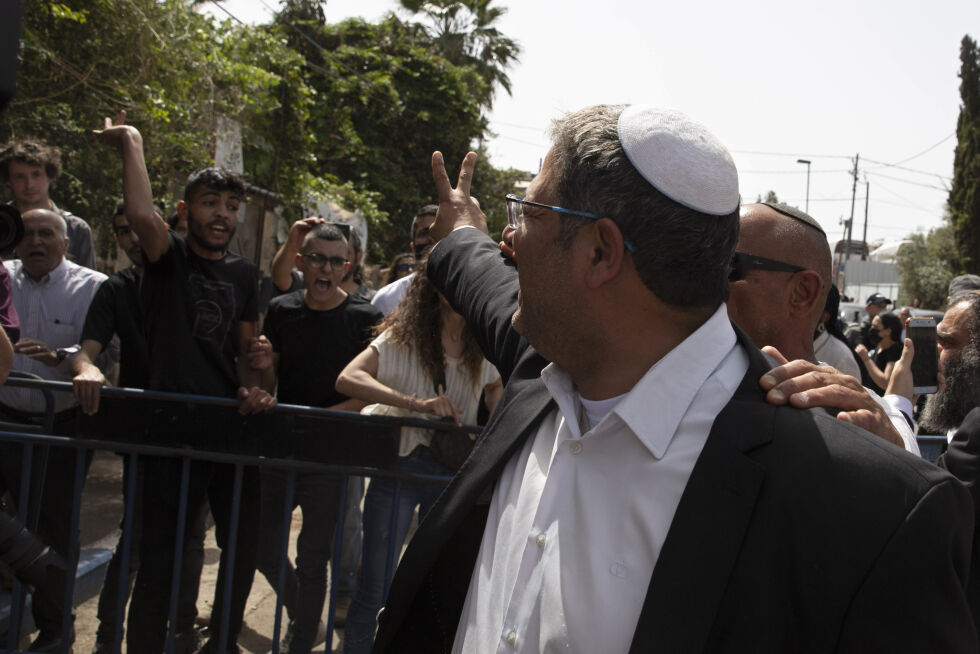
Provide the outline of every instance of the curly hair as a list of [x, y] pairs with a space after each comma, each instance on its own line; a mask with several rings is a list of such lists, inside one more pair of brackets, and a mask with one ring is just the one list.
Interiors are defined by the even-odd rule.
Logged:
[[61, 153], [59, 148], [47, 145], [39, 140], [28, 139], [9, 142], [0, 153], [0, 181], [9, 182], [9, 171], [11, 163], [18, 162], [30, 165], [44, 167], [46, 175], [53, 181], [58, 177], [61, 171], [61, 164], [60, 159]]
[[[392, 341], [415, 351], [427, 374], [434, 380], [442, 376], [446, 365], [441, 336], [441, 319], [443, 307], [438, 291], [428, 278], [426, 271], [427, 257], [419, 265], [402, 301], [375, 329], [376, 335], [389, 329]], [[464, 367], [474, 382], [479, 380], [483, 357], [482, 351], [468, 328], [464, 327], [462, 334], [463, 351], [462, 358]]]

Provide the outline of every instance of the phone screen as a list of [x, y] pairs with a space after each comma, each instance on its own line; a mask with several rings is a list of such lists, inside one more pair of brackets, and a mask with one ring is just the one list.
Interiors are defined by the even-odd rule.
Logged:
[[912, 319], [907, 326], [907, 335], [913, 342], [915, 350], [912, 366], [914, 393], [930, 393], [935, 392], [937, 385], [938, 359], [936, 322], [932, 319]]

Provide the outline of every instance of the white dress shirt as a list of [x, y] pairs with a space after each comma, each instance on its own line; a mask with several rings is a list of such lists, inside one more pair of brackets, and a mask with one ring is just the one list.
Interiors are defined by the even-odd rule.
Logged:
[[[3, 262], [11, 277], [13, 302], [21, 322], [21, 337], [39, 340], [52, 349], [72, 346], [79, 343], [84, 322], [90, 303], [101, 283], [107, 279], [106, 275], [64, 260], [41, 280], [34, 281], [25, 274], [20, 260]], [[54, 368], [22, 354], [14, 354], [13, 369], [34, 374], [45, 379], [60, 381], [72, 381], [71, 363], [68, 358]], [[44, 401], [40, 392], [32, 389], [5, 387], [0, 390], [0, 402], [22, 411], [39, 412], [44, 410]], [[56, 413], [76, 404], [72, 393], [57, 392], [53, 394]]]
[[408, 287], [416, 273], [414, 272], [379, 289], [371, 300], [371, 304], [380, 310], [386, 316], [396, 308], [406, 294]]
[[[485, 531], [452, 651], [459, 653], [509, 652], [618, 653], [629, 649], [653, 571], [682, 494], [717, 414], [730, 400], [748, 368], [748, 355], [738, 344], [723, 304], [705, 324], [653, 366], [614, 407], [591, 403], [585, 409], [569, 377], [553, 363], [542, 371], [542, 379], [558, 406], [506, 466], [495, 489]], [[587, 412], [599, 423], [582, 433], [579, 425]]]

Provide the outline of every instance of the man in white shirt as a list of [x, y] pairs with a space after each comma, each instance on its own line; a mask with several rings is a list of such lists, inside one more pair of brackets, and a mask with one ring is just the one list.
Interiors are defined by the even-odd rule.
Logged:
[[[410, 246], [417, 262], [421, 261], [423, 257], [435, 242], [429, 232], [436, 218], [438, 206], [429, 204], [422, 207], [413, 219], [410, 230], [412, 238]], [[378, 290], [371, 302], [376, 307], [381, 310], [383, 314], [387, 315], [396, 308], [405, 294], [415, 274], [414, 272], [397, 280]]]
[[[21, 322], [21, 336], [14, 346], [14, 369], [58, 381], [72, 381], [71, 354], [75, 353], [90, 302], [106, 275], [69, 262], [65, 257], [68, 242], [64, 220], [59, 214], [47, 209], [34, 209], [23, 214], [24, 236], [16, 249], [19, 260], [3, 262], [11, 277], [13, 301]], [[75, 450], [53, 447], [48, 456], [38, 534], [67, 560], [70, 532]], [[40, 633], [30, 651], [62, 652], [63, 590], [46, 588], [44, 593], [35, 593], [31, 608]], [[0, 390], [1, 412], [8, 421], [24, 422], [45, 410], [43, 396], [36, 390], [6, 387]], [[20, 484], [20, 446], [5, 444], [0, 454], [4, 486], [18, 499]], [[54, 393], [55, 433], [67, 436], [73, 435], [76, 401], [71, 393]]]
[[[539, 652], [714, 651], [974, 651], [978, 642], [963, 595], [972, 537], [972, 505], [963, 486], [935, 468], [826, 413], [770, 405], [758, 383], [769, 363], [727, 319], [724, 303], [738, 227], [738, 180], [730, 155], [706, 129], [678, 112], [645, 107], [597, 106], [574, 113], [556, 123], [554, 145], [524, 199], [507, 198], [517, 272], [485, 234], [485, 217], [468, 194], [477, 155], [466, 155], [455, 190], [450, 186], [440, 152], [432, 156], [440, 203], [436, 237], [454, 230], [430, 252], [429, 275], [470, 327], [505, 381], [504, 395], [470, 456], [421, 525], [396, 572], [373, 651]], [[931, 610], [907, 614], [894, 608], [912, 601]]]

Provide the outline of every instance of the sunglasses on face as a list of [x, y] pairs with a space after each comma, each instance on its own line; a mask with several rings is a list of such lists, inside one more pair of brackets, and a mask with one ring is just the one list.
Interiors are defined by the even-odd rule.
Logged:
[[328, 257], [320, 253], [314, 252], [300, 255], [305, 259], [314, 267], [318, 269], [323, 269], [328, 263], [333, 270], [342, 270], [349, 260], [338, 256]]
[[767, 258], [736, 251], [733, 256], [729, 277], [729, 282], [735, 282], [744, 279], [748, 271], [753, 270], [764, 270], [771, 271], [790, 272], [794, 273], [806, 270], [805, 268], [791, 264]]
[[416, 270], [416, 264], [412, 263], [398, 263], [395, 268], [397, 272], [411, 272]]

